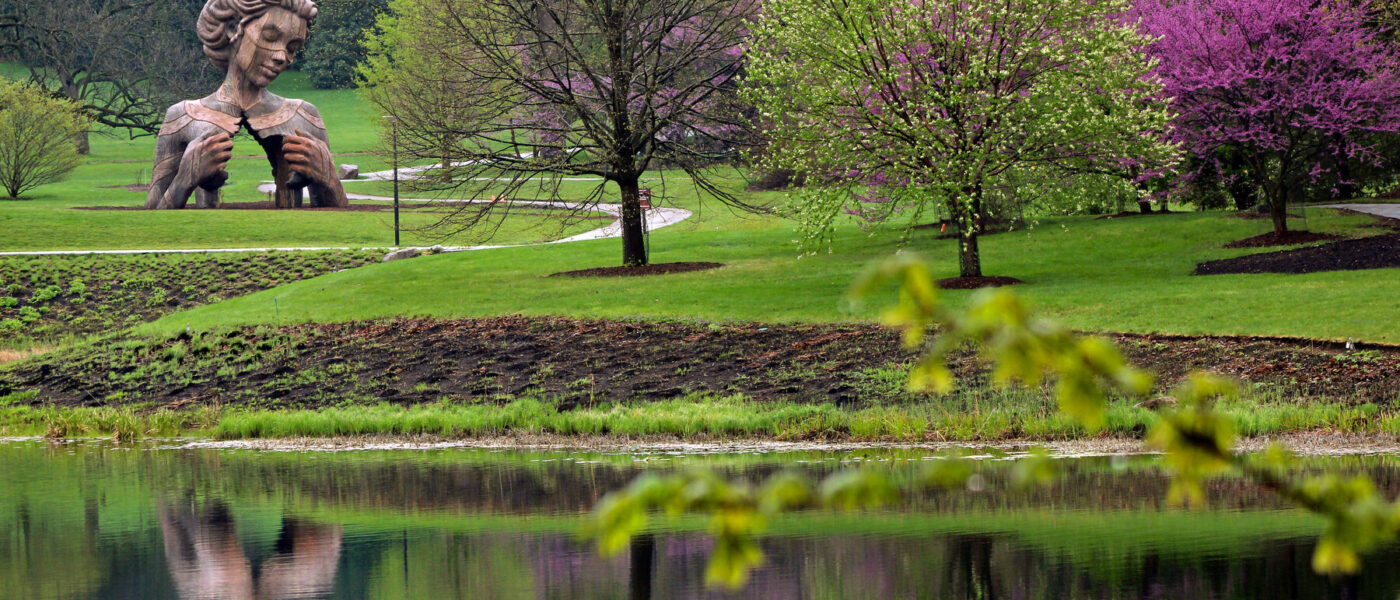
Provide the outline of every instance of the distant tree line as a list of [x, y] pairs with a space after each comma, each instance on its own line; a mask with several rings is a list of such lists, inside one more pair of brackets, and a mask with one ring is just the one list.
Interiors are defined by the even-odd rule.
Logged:
[[323, 0], [318, 3], [320, 11], [311, 31], [309, 42], [303, 51], [298, 68], [307, 74], [311, 85], [321, 89], [343, 89], [356, 87], [356, 66], [366, 58], [366, 52], [362, 40], [366, 31], [374, 26], [377, 17], [388, 9], [389, 0]]

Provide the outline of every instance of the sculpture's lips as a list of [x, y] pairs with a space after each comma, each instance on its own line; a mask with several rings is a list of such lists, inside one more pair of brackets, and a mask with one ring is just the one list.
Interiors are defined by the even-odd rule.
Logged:
[[280, 70], [264, 65], [260, 68], [262, 69], [264, 75], [270, 79], [274, 79], [280, 75]]

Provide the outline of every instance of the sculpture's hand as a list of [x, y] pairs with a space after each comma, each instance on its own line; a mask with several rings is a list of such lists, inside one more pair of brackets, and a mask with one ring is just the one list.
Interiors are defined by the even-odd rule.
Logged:
[[229, 134], [223, 130], [217, 133], [200, 139], [190, 144], [186, 151], [181, 170], [187, 171], [191, 183], [195, 186], [207, 189], [216, 189], [228, 180], [227, 165], [231, 158], [234, 145]]
[[285, 137], [283, 141], [283, 153], [292, 170], [307, 177], [312, 181], [323, 186], [331, 186], [333, 182], [339, 183], [329, 147], [322, 141], [309, 135], [301, 129], [295, 129], [295, 135]]

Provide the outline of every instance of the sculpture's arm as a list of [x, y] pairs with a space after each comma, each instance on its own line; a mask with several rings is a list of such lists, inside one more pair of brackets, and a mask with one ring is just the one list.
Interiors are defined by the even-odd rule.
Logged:
[[330, 206], [343, 207], [348, 205], [348, 201], [338, 176], [325, 134], [320, 131], [310, 132], [297, 128], [294, 135], [284, 137], [283, 145], [284, 156], [293, 171], [301, 174], [310, 180], [315, 204], [319, 206]]
[[300, 102], [297, 107], [297, 122], [305, 124], [306, 128], [296, 128], [294, 134], [284, 138], [284, 155], [292, 169], [311, 181], [311, 193], [313, 205], [341, 207], [348, 206], [348, 200], [339, 179], [330, 149], [327, 130], [317, 108], [309, 102]]
[[157, 139], [154, 163], [151, 175], [151, 185], [144, 208], [151, 209], [160, 208], [169, 188], [179, 169], [179, 162], [184, 152], [183, 142], [174, 135], [163, 135]]
[[233, 143], [228, 132], [217, 130], [188, 144], [181, 150], [181, 140], [176, 136], [163, 136], [157, 140], [156, 162], [152, 174], [152, 186], [148, 194], [146, 209], [179, 209], [184, 207], [189, 197], [198, 186], [210, 190], [216, 190], [229, 178], [225, 168], [232, 155]]

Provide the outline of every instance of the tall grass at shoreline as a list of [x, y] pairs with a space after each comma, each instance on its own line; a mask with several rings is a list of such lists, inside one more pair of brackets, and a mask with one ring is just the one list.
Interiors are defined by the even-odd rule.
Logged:
[[[1111, 404], [1105, 429], [1091, 433], [1055, 411], [1032, 409], [1024, 402], [994, 403], [955, 412], [939, 401], [857, 408], [795, 403], [762, 402], [740, 397], [693, 396], [669, 401], [637, 403], [624, 402], [564, 411], [537, 399], [520, 399], [500, 405], [441, 402], [408, 407], [386, 404], [291, 410], [257, 410], [205, 407], [199, 409], [142, 411], [124, 408], [0, 406], [0, 436], [103, 437], [131, 440], [143, 437], [206, 437], [224, 440], [372, 436], [426, 436], [452, 439], [542, 435], [620, 437], [683, 437], [689, 439], [741, 439], [922, 442], [937, 441], [1063, 440], [1096, 435], [1141, 438], [1157, 419], [1153, 411], [1121, 400]], [[1323, 430], [1351, 433], [1400, 433], [1400, 411], [1372, 405], [1306, 404], [1241, 400], [1222, 406], [1243, 436], [1259, 436]]]

